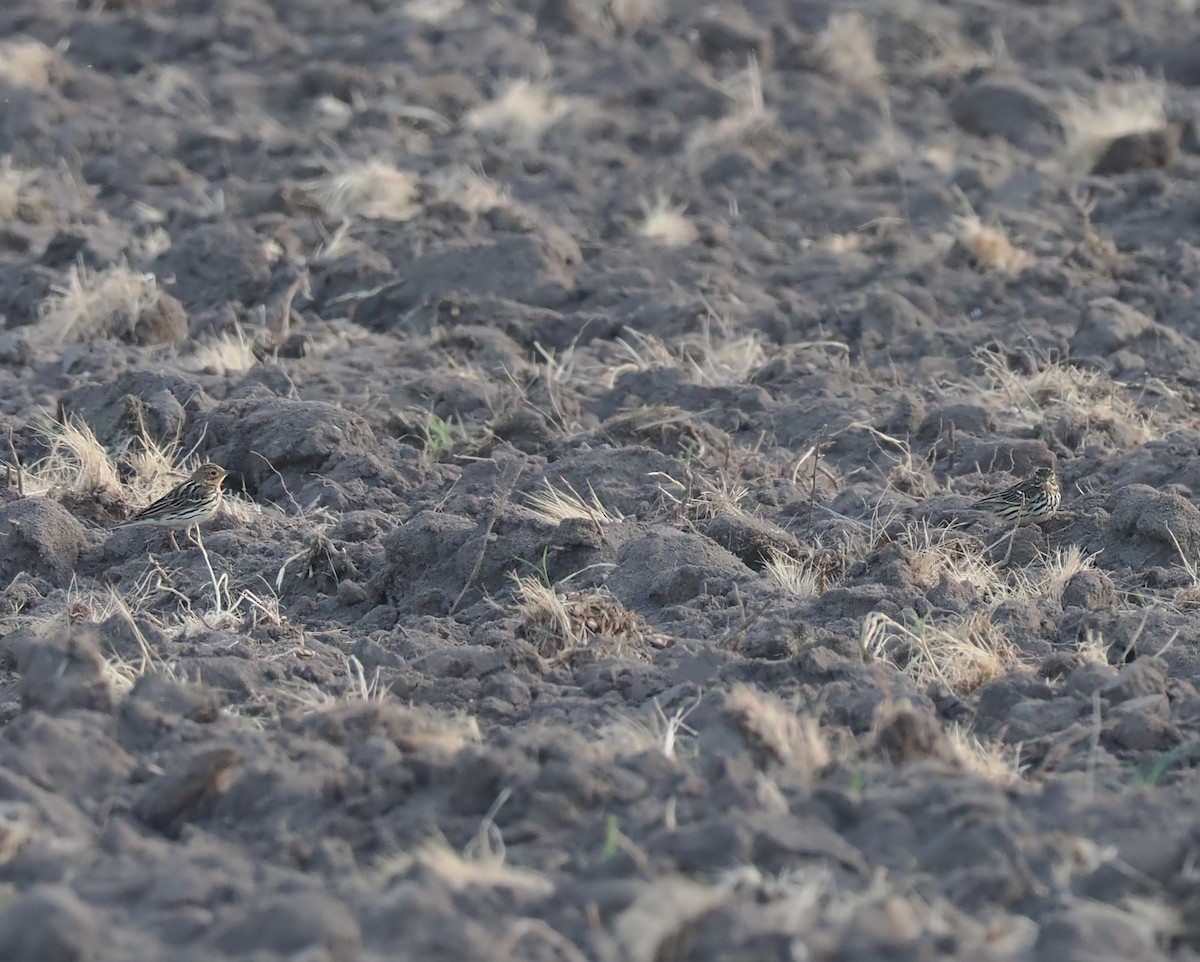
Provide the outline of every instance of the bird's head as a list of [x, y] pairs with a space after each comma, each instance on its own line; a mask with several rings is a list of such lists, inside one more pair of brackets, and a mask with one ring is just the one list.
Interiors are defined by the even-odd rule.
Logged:
[[199, 466], [192, 474], [192, 480], [198, 483], [219, 489], [221, 485], [227, 476], [227, 472], [217, 464], [209, 462]]
[[1053, 469], [1048, 467], [1042, 467], [1035, 472], [1033, 480], [1045, 490], [1048, 492], [1052, 492], [1058, 489], [1059, 485], [1058, 479]]

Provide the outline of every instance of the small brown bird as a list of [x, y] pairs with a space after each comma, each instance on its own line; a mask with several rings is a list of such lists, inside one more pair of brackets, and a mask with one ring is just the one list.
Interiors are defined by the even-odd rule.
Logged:
[[996, 494], [977, 501], [972, 505], [974, 509], [988, 512], [1003, 520], [1018, 523], [1040, 522], [1053, 517], [1061, 505], [1062, 496], [1060, 483], [1053, 469], [1044, 467], [1038, 469], [1031, 477]]
[[170, 540], [175, 550], [180, 550], [175, 537], [175, 530], [196, 528], [216, 515], [222, 500], [222, 485], [227, 475], [226, 471], [218, 465], [210, 462], [199, 466], [188, 479], [178, 485], [168, 493], [117, 526], [119, 528], [146, 527], [158, 527], [168, 529]]

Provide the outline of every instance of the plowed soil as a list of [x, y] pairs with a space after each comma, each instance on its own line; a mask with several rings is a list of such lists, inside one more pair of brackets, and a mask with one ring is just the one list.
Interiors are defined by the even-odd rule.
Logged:
[[[591, 0], [6, 0], [0, 22], [0, 960], [54, 962], [597, 960], [601, 962], [1190, 959], [1200, 957], [1200, 510], [1200, 141], [1196, 126], [1200, 23], [1191, 3], [866, 3]], [[224, 511], [175, 552], [162, 531], [113, 527], [206, 459], [229, 471]], [[1044, 466], [1059, 472], [1063, 509], [1042, 523], [1010, 525], [971, 506]]]

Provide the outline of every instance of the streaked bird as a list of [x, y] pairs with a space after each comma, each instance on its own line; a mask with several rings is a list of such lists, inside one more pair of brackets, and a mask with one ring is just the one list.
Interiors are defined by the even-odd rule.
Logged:
[[118, 528], [151, 527], [167, 528], [174, 550], [180, 550], [174, 534], [176, 530], [197, 528], [215, 516], [222, 502], [222, 485], [228, 473], [218, 465], [210, 462], [201, 465], [185, 480], [165, 495], [117, 526]]
[[976, 501], [972, 507], [977, 510], [988, 512], [1005, 521], [1020, 523], [1040, 522], [1053, 517], [1061, 505], [1062, 496], [1060, 483], [1053, 469], [1044, 467], [1038, 469], [1031, 477], [996, 494]]

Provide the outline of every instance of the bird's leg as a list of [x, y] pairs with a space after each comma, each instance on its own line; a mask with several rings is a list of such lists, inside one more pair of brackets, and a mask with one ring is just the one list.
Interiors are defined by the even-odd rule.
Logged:
[[1006, 566], [1009, 562], [1015, 541], [1015, 536], [1018, 530], [1020, 522], [1018, 518], [1014, 523], [1013, 527], [1008, 536], [1008, 543], [1004, 557], [1001, 564]]
[[172, 545], [174, 551], [179, 551], [180, 549], [175, 537], [174, 531], [172, 529], [168, 529], [169, 539]]
[[1019, 527], [1019, 521], [994, 541], [987, 545], [986, 550], [989, 555], [1007, 541], [1007, 545], [1005, 555], [996, 563], [1000, 565], [1006, 565], [1011, 556], [1013, 541]]

